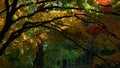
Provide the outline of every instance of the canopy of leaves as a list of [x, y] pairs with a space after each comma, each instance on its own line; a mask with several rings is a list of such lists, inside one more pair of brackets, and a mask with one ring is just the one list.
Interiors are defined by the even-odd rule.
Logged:
[[[119, 55], [120, 55], [119, 51], [120, 47], [119, 48], [120, 40], [120, 11], [120, 1], [118, 0], [4, 0], [0, 1], [0, 53], [0, 67], [6, 68], [11, 66], [11, 68], [29, 68], [33, 66], [34, 66], [34, 60], [37, 55], [36, 54], [38, 46], [37, 45], [42, 42], [44, 43], [43, 45], [44, 57], [44, 61], [46, 68], [50, 67], [53, 68], [50, 64], [58, 62], [64, 59], [73, 61], [78, 60], [79, 56], [80, 58], [83, 51], [87, 57], [86, 59], [92, 60], [91, 63], [101, 65], [105, 65], [110, 64], [111, 67], [116, 66], [120, 64]], [[55, 68], [58, 65], [56, 64]]]

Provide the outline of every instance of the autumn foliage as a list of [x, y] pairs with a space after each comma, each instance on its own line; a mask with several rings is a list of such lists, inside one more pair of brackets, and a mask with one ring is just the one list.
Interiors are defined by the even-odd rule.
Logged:
[[4, 19], [0, 19], [0, 26], [4, 25], [3, 24]]
[[[115, 4], [120, 4], [118, 3], [120, 2], [116, 3], [118, 1], [112, 0], [2, 0], [0, 3], [1, 7], [0, 8], [0, 67], [6, 68], [11, 66], [11, 68], [31, 68], [35, 67], [38, 68], [42, 68], [46, 66], [45, 68], [70, 68], [68, 67], [62, 67], [64, 66], [68, 66], [65, 64], [70, 64], [71, 60], [73, 62], [71, 59], [77, 60], [77, 62], [79, 66], [85, 62], [86, 63], [93, 64], [93, 68], [97, 65], [97, 64], [101, 66], [108, 64], [110, 64], [107, 68], [111, 68], [112, 64], [114, 65], [119, 65], [115, 63], [119, 63], [120, 66], [120, 60], [118, 60], [120, 56], [120, 26], [120, 16], [118, 6]], [[59, 67], [52, 67], [56, 65], [61, 66]], [[107, 67], [98, 67], [101, 68], [105, 68]], [[78, 68], [82, 68], [84, 67], [80, 67]], [[65, 60], [64, 62], [62, 61]], [[45, 63], [44, 65], [42, 64]], [[113, 67], [116, 68], [115, 66]], [[72, 67], [75, 68], [77, 67]], [[112, 63], [111, 62], [112, 59]]]
[[99, 35], [103, 33], [106, 33], [105, 29], [102, 27], [98, 25], [95, 26], [90, 28], [88, 28], [87, 33], [91, 35], [97, 37], [95, 36]]
[[113, 0], [94, 0], [95, 2], [101, 5], [105, 5], [103, 6], [107, 5], [110, 5], [115, 1]]

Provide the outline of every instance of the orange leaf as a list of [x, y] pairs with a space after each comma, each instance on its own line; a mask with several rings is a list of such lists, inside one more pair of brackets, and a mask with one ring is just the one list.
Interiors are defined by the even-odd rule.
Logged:
[[109, 5], [113, 3], [115, 1], [113, 0], [94, 0], [95, 2], [101, 5]]

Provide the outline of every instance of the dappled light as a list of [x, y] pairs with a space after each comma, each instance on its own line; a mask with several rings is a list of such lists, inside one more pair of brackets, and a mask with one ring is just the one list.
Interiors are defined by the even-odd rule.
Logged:
[[120, 1], [118, 0], [4, 0], [0, 1], [0, 55], [0, 68], [120, 68], [120, 31]]

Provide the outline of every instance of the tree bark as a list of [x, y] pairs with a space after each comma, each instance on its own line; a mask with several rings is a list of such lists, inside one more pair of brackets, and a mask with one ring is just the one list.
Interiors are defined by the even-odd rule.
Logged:
[[36, 53], [36, 57], [34, 61], [34, 67], [37, 68], [43, 68], [44, 63], [43, 56], [43, 43], [37, 43], [38, 47], [38, 51]]

